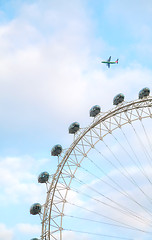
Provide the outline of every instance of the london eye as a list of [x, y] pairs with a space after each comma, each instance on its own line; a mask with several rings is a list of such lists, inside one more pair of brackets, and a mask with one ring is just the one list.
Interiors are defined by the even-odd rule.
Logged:
[[73, 136], [73, 141], [69, 148], [65, 149], [60, 144], [56, 144], [51, 151], [52, 157], [57, 158], [58, 163], [56, 171], [52, 176], [47, 172], [42, 172], [38, 178], [39, 183], [46, 184], [47, 193], [45, 203], [36, 203], [31, 206], [30, 213], [34, 215], [40, 214], [42, 225], [41, 237], [32, 239], [51, 240], [65, 240], [70, 239], [74, 240], [78, 239], [87, 240], [111, 239], [138, 240], [136, 239], [149, 240], [152, 236], [152, 99], [149, 88], [143, 88], [138, 95], [138, 99], [128, 102], [125, 99], [124, 95], [121, 93], [116, 96], [113, 101], [114, 107], [106, 112], [102, 112], [102, 108], [98, 105], [93, 106], [89, 112], [92, 122], [85, 128], [81, 127], [78, 122], [74, 122], [70, 125], [68, 130]]

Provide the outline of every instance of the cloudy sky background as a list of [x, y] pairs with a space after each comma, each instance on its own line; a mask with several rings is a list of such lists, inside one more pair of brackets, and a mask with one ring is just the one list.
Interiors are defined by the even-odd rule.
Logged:
[[[0, 146], [0, 236], [0, 240], [23, 240], [38, 236], [40, 231], [39, 227], [40, 221], [37, 217], [30, 216], [29, 209], [33, 202], [43, 203], [45, 199], [45, 188], [37, 183], [37, 176], [41, 171], [46, 170], [53, 174], [56, 168], [56, 160], [50, 156], [50, 148], [59, 142], [66, 149], [72, 141], [72, 137], [68, 135], [68, 125], [77, 120], [83, 127], [92, 121], [89, 118], [89, 109], [97, 103], [105, 111], [112, 107], [113, 97], [120, 92], [124, 93], [126, 102], [137, 98], [139, 90], [144, 87], [151, 88], [152, 74], [151, 60], [152, 52], [152, 4], [151, 0], [136, 0], [132, 1], [122, 0], [94, 0], [44, 0], [0, 0], [0, 101], [1, 105], [0, 112], [0, 131], [1, 135]], [[113, 60], [120, 59], [118, 65], [114, 65], [109, 69], [100, 61], [106, 59], [111, 55]]]

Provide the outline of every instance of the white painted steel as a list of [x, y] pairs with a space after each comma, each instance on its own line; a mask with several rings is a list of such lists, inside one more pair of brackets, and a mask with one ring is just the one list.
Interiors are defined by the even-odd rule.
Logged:
[[52, 178], [47, 194], [46, 202], [45, 202], [44, 206], [42, 222], [42, 231], [41, 240], [50, 240], [54, 239], [58, 240], [62, 240], [63, 220], [64, 214], [64, 210], [66, 202], [67, 195], [71, 185], [73, 179], [82, 162], [87, 155], [96, 145], [100, 141], [107, 135], [111, 133], [118, 128], [120, 128], [124, 125], [146, 118], [152, 118], [152, 97], [145, 97], [147, 98], [139, 99], [134, 101], [128, 102], [124, 102], [109, 111], [104, 113], [100, 113], [95, 117], [93, 121], [87, 128], [81, 129], [76, 133], [75, 137], [73, 142], [67, 151], [59, 156], [59, 164], [55, 173]]

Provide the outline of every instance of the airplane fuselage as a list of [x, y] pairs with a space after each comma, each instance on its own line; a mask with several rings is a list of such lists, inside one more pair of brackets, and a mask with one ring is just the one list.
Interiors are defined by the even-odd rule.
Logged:
[[112, 64], [116, 64], [117, 62], [106, 61], [102, 61], [102, 63]]

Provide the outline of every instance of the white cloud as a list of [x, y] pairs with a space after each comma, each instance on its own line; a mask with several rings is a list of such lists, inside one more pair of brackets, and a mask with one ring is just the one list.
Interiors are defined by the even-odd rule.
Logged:
[[[3, 113], [1, 117], [2, 121], [11, 117], [10, 127], [19, 127], [32, 122], [34, 123], [36, 119], [40, 119], [40, 111], [46, 118], [54, 113], [57, 117], [66, 113], [69, 114], [74, 106], [77, 110], [79, 105], [81, 105], [84, 101], [85, 88], [86, 84], [82, 74], [86, 66], [88, 53], [89, 50], [87, 37], [88, 37], [87, 31], [88, 27], [87, 19], [84, 15], [83, 11], [80, 11], [81, 5], [74, 8], [71, 4], [67, 4], [70, 14], [66, 15], [62, 8], [56, 9], [56, 4], [50, 11], [46, 8], [42, 3], [43, 9], [38, 8], [36, 5], [32, 6], [27, 5], [23, 15], [17, 18], [10, 23], [0, 28], [0, 40], [3, 54], [0, 60], [2, 67], [0, 71], [1, 81], [1, 100], [3, 103]], [[45, 18], [41, 19], [41, 24], [49, 28], [50, 23], [55, 29], [57, 23], [58, 30], [46, 36], [42, 28], [40, 32], [39, 26], [38, 26], [33, 23], [36, 14], [36, 20], [42, 12]], [[55, 20], [57, 21], [51, 21], [49, 16], [55, 16], [56, 12], [60, 17]], [[61, 25], [64, 20], [66, 24], [63, 30]], [[49, 17], [48, 21], [44, 20]], [[11, 101], [11, 108], [10, 105], [10, 99]], [[77, 15], [79, 12], [79, 18]]]
[[[1, 159], [0, 164], [0, 173], [1, 177], [0, 182], [0, 186], [1, 190], [0, 199], [1, 204], [6, 204], [23, 202], [27, 202], [31, 204], [34, 202], [38, 202], [39, 201], [43, 203], [44, 203], [46, 195], [46, 189], [44, 185], [43, 186], [37, 183], [37, 176], [31, 173], [32, 169], [35, 169], [35, 171], [39, 171], [39, 168], [41, 165], [41, 160], [36, 160], [31, 158], [27, 156], [19, 158], [12, 157]], [[44, 162], [43, 158], [42, 162]]]
[[41, 227], [40, 225], [32, 224], [34, 225], [30, 224], [24, 223], [20, 223], [16, 225], [16, 229], [22, 233], [23, 234], [27, 234], [27, 235], [29, 234], [34, 236], [35, 235], [40, 236], [41, 231]]
[[90, 240], [91, 238], [86, 234], [82, 234], [68, 231], [70, 232], [67, 231], [64, 231], [63, 234], [63, 238], [68, 239], [77, 240], [78, 238], [81, 239], [86, 240]]
[[12, 229], [8, 229], [4, 224], [0, 223], [0, 239], [3, 240], [12, 240], [13, 238], [13, 233]]

